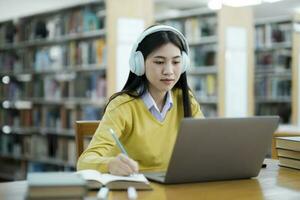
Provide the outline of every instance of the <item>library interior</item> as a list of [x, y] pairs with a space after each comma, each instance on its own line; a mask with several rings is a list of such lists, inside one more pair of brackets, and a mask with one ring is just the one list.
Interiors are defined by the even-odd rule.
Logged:
[[[198, 199], [202, 196], [211, 199], [218, 199], [222, 194], [225, 199], [300, 199], [300, 0], [294, 0], [63, 0], [25, 0], [0, 0], [0, 199], [24, 199], [24, 194], [28, 199], [43, 198], [83, 199], [87, 195], [101, 199]], [[111, 192], [105, 197], [100, 197], [105, 191], [99, 192], [86, 189], [86, 180], [74, 176], [79, 156], [88, 146], [101, 120], [107, 104], [113, 94], [122, 90], [129, 75], [132, 46], [143, 31], [154, 24], [171, 26], [183, 34], [189, 48], [189, 65], [185, 72], [191, 93], [200, 106], [204, 119], [241, 118], [251, 118], [266, 116], [279, 116], [278, 126], [272, 134], [263, 160], [267, 167], [261, 168], [259, 175], [248, 180], [222, 181], [166, 186], [150, 182], [151, 191], [137, 191], [128, 188], [125, 193], [121, 191]], [[68, 182], [55, 184], [55, 178], [64, 177]], [[70, 186], [79, 194], [68, 193], [65, 186]], [[54, 189], [50, 187], [52, 179], [55, 185]], [[212, 148], [219, 148], [215, 144], [211, 144]], [[58, 172], [64, 173], [61, 177]], [[53, 191], [57, 191], [53, 197]]]

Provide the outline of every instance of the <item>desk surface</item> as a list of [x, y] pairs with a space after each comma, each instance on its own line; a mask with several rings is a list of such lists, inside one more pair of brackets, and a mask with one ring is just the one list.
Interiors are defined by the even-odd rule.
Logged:
[[[152, 183], [153, 191], [138, 191], [138, 199], [152, 200], [153, 199], [161, 200], [170, 199], [174, 200], [179, 199], [237, 199], [285, 199], [300, 199], [300, 170], [296, 170], [278, 167], [278, 162], [274, 160], [267, 160], [266, 162], [268, 165], [266, 169], [262, 169], [258, 177], [257, 178], [231, 181], [224, 181], [200, 183], [171, 185], [164, 185]], [[0, 200], [23, 200], [26, 192], [27, 182], [25, 181], [18, 181], [14, 182], [0, 183]], [[109, 199], [127, 199], [127, 193], [123, 191], [116, 192], [110, 192]], [[95, 199], [95, 192], [90, 192], [88, 199]]]

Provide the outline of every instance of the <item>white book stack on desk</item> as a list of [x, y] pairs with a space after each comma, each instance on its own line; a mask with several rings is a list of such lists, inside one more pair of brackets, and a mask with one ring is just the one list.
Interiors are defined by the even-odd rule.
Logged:
[[288, 167], [296, 169], [300, 169], [300, 137], [277, 137], [276, 140], [276, 146], [278, 154], [279, 160], [279, 165], [284, 167]]
[[26, 199], [32, 200], [37, 199], [51, 199], [55, 200], [60, 199], [68, 200], [68, 199], [72, 200], [83, 199], [87, 192], [86, 181], [82, 177], [78, 175], [73, 172], [44, 172], [42, 173], [38, 172], [36, 173], [29, 173], [27, 177], [28, 185]]

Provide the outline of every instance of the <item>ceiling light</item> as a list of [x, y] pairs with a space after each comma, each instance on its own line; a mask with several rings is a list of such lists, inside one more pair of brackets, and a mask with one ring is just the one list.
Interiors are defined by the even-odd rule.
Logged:
[[2, 78], [2, 82], [5, 84], [9, 84], [10, 80], [10, 77], [8, 76], [3, 76]]
[[10, 105], [10, 101], [6, 100], [2, 102], [2, 107], [6, 109], [9, 109], [11, 104]]
[[273, 3], [281, 1], [284, 1], [282, 0], [209, 0], [207, 5], [208, 5], [209, 8], [213, 10], [217, 10], [222, 8], [222, 4], [223, 5], [234, 7], [252, 6], [257, 5], [263, 3]]
[[223, 4], [229, 6], [236, 7], [249, 6], [261, 4], [262, 0], [223, 0]]
[[298, 7], [294, 9], [296, 11], [294, 12], [300, 13], [300, 7]]
[[208, 3], [208, 8], [210, 8], [212, 10], [218, 10], [222, 8], [222, 0], [210, 0]]
[[7, 125], [4, 125], [2, 128], [2, 132], [6, 134], [10, 134], [11, 132], [11, 127]]
[[283, 0], [263, 0], [263, 2], [270, 3], [272, 3], [281, 1]]

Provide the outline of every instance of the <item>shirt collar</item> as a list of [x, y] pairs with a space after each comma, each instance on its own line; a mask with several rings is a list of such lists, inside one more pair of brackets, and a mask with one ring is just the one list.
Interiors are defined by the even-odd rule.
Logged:
[[[158, 112], [159, 110], [156, 103], [155, 102], [153, 98], [149, 92], [148, 90], [141, 96], [143, 97], [141, 97], [145, 104], [148, 110], [152, 108], [153, 106]], [[165, 112], [170, 109], [173, 105], [173, 101], [171, 93], [171, 91], [168, 91], [166, 95], [166, 100], [162, 110], [162, 113]]]

